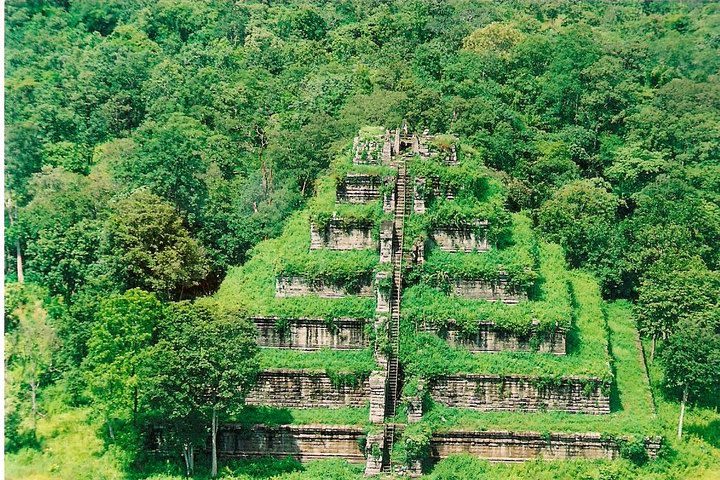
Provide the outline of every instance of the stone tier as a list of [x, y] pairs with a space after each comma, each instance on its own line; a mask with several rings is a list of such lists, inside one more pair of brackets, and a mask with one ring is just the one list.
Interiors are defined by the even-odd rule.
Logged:
[[[384, 448], [382, 434], [365, 435], [363, 427], [353, 426], [317, 425], [244, 426], [237, 424], [222, 425], [218, 433], [219, 454], [224, 457], [253, 458], [268, 456], [283, 458], [289, 456], [303, 462], [332, 458], [341, 458], [353, 463], [366, 463], [365, 448], [361, 447], [365, 437], [368, 451], [373, 443], [380, 449]], [[557, 460], [586, 459], [616, 459], [620, 457], [620, 447], [617, 440], [605, 437], [598, 433], [553, 433], [496, 431], [450, 431], [432, 434], [430, 442], [430, 461], [438, 461], [452, 455], [465, 453], [494, 462], [520, 462], [534, 459]], [[656, 458], [662, 446], [661, 437], [645, 438], [645, 447], [650, 459]], [[379, 474], [379, 459], [369, 455], [365, 473]]]
[[330, 408], [353, 407], [366, 407], [370, 399], [370, 387], [368, 378], [356, 385], [334, 385], [329, 376], [323, 372], [300, 370], [271, 369], [259, 373], [256, 384], [245, 400], [248, 405], [258, 405], [282, 408]]
[[292, 457], [302, 462], [333, 458], [341, 458], [353, 463], [366, 463], [361, 445], [364, 432], [362, 427], [325, 425], [283, 425], [277, 426], [257, 425], [250, 427], [237, 424], [228, 424], [221, 427], [218, 433], [219, 454], [225, 457], [254, 458], [271, 456], [278, 458]]
[[363, 296], [370, 297], [376, 295], [369, 280], [366, 285], [361, 286], [359, 291], [348, 292], [345, 287], [336, 285], [328, 284], [318, 281], [311, 281], [304, 277], [296, 276], [279, 276], [276, 280], [276, 297], [280, 298], [291, 297], [295, 297], [307, 295], [317, 295], [323, 298], [339, 298], [351, 295]]
[[365, 330], [366, 321], [362, 319], [346, 318], [335, 319], [330, 326], [325, 319], [311, 318], [299, 318], [286, 320], [287, 328], [280, 331], [276, 328], [279, 319], [275, 317], [256, 317], [251, 319], [259, 331], [258, 345], [266, 347], [288, 348], [302, 350], [315, 350], [326, 348], [340, 350], [363, 349], [369, 345], [369, 340]]
[[[539, 458], [550, 460], [588, 459], [615, 459], [620, 457], [620, 447], [616, 440], [604, 437], [598, 433], [557, 433], [543, 434], [535, 432], [481, 431], [452, 431], [444, 433], [435, 433], [431, 439], [431, 458], [436, 461], [456, 454], [465, 453], [495, 462], [516, 462]], [[650, 458], [656, 458], [661, 447], [661, 438], [650, 438], [645, 440], [645, 446]]]
[[440, 377], [428, 383], [429, 394], [436, 402], [450, 407], [463, 408], [481, 411], [499, 411], [530, 412], [551, 410], [571, 413], [602, 414], [610, 413], [610, 401], [609, 394], [605, 394], [598, 379], [591, 387], [586, 387], [587, 379], [572, 377], [563, 378], [559, 384], [543, 385], [538, 378], [527, 376], [505, 376], [474, 374], [460, 374]]
[[431, 239], [441, 251], [450, 252], [461, 252], [465, 253], [474, 252], [483, 252], [489, 250], [489, 247], [486, 233], [488, 222], [484, 221], [474, 225], [452, 226], [437, 227], [432, 231]]
[[520, 292], [516, 292], [509, 288], [507, 278], [502, 275], [497, 282], [489, 282], [485, 280], [459, 279], [455, 279], [452, 286], [454, 295], [469, 299], [478, 299], [490, 301], [500, 301], [507, 304], [517, 304], [518, 302], [527, 298], [526, 294]]
[[386, 181], [382, 176], [356, 173], [349, 173], [337, 186], [336, 195], [337, 201], [341, 202], [358, 204], [376, 201], [380, 199], [382, 187]]
[[372, 231], [373, 227], [371, 224], [354, 223], [350, 223], [340, 218], [332, 218], [324, 229], [318, 229], [315, 224], [311, 223], [310, 228], [310, 237], [311, 239], [310, 250], [326, 249], [335, 250], [352, 250], [377, 249], [378, 244], [377, 240], [373, 239]]
[[461, 333], [456, 324], [450, 321], [446, 327], [440, 330], [432, 325], [422, 325], [423, 331], [435, 333], [446, 340], [452, 346], [465, 348], [473, 352], [490, 352], [515, 351], [549, 353], [560, 355], [566, 354], [566, 333], [562, 330], [558, 329], [553, 333], [540, 339], [537, 345], [531, 345], [531, 335], [519, 336], [498, 328], [494, 322], [479, 322], [477, 332], [471, 334]]

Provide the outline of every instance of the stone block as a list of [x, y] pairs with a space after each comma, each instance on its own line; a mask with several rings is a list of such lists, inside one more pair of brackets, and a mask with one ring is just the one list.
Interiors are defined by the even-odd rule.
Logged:
[[386, 389], [387, 373], [384, 371], [373, 371], [369, 379], [370, 401], [370, 423], [383, 423], [385, 414], [385, 393]]
[[339, 202], [352, 203], [369, 203], [380, 199], [381, 190], [385, 182], [389, 181], [378, 175], [374, 175], [355, 173], [349, 173], [337, 186], [336, 198]]
[[450, 252], [483, 252], [489, 250], [489, 246], [487, 238], [487, 222], [479, 222], [474, 225], [450, 226], [439, 227], [435, 228], [432, 234], [432, 239], [441, 251]]
[[366, 458], [365, 475], [366, 476], [380, 475], [382, 468], [382, 464], [383, 452], [385, 448], [385, 442], [384, 431], [372, 433], [367, 434], [365, 449]]
[[[462, 347], [474, 352], [522, 351], [528, 352], [535, 351], [531, 342], [531, 336], [519, 336], [497, 328], [493, 322], [479, 322], [477, 331], [473, 333], [465, 333], [460, 331], [454, 322], [450, 320], [444, 329], [439, 329], [430, 325], [423, 325], [420, 330], [436, 333], [454, 347]], [[536, 346], [539, 353], [550, 353], [560, 355], [566, 354], [566, 333], [559, 329], [552, 333], [543, 337]]]
[[502, 277], [498, 281], [493, 283], [485, 280], [459, 279], [455, 279], [453, 283], [453, 293], [458, 296], [470, 299], [480, 299], [490, 301], [500, 301], [507, 304], [515, 304], [528, 297], [525, 293], [513, 291], [509, 286], [506, 278]]
[[316, 295], [323, 298], [340, 298], [350, 295], [354, 295], [370, 297], [374, 295], [374, 291], [369, 281], [366, 284], [361, 286], [359, 291], [348, 291], [345, 287], [336, 285], [328, 284], [318, 281], [310, 281], [304, 277], [294, 276], [281, 276], [276, 279], [276, 297], [280, 298], [301, 296], [308, 295]]
[[376, 307], [376, 313], [381, 315], [390, 313], [390, 288], [386, 286], [391, 279], [391, 273], [384, 271], [376, 272], [375, 281], [377, 302]]
[[377, 241], [373, 239], [372, 232], [373, 228], [371, 224], [357, 224], [349, 223], [340, 218], [332, 218], [326, 227], [322, 229], [317, 228], [315, 224], [311, 223], [310, 228], [310, 250], [328, 249], [333, 250], [352, 250], [377, 249]]
[[256, 384], [245, 400], [248, 405], [261, 405], [282, 408], [330, 408], [353, 407], [365, 407], [368, 403], [370, 397], [369, 380], [365, 379], [357, 385], [335, 385], [325, 372], [298, 370], [271, 369], [262, 371], [258, 375]]
[[345, 318], [334, 319], [331, 327], [324, 319], [300, 318], [285, 320], [287, 327], [280, 332], [276, 326], [280, 320], [276, 317], [256, 317], [251, 319], [258, 329], [258, 345], [268, 347], [290, 348], [301, 350], [315, 350], [326, 348], [342, 350], [361, 349], [368, 346], [369, 340], [365, 330], [365, 320], [361, 319]]
[[380, 263], [390, 263], [392, 259], [392, 247], [394, 224], [392, 220], [386, 220], [381, 223], [380, 234]]
[[429, 395], [437, 402], [450, 407], [464, 408], [482, 411], [504, 411], [529, 412], [551, 410], [571, 413], [604, 414], [610, 413], [610, 401], [609, 394], [604, 392], [610, 388], [603, 389], [600, 381], [596, 379], [587, 386], [587, 379], [572, 377], [563, 378], [558, 384], [546, 384], [536, 378], [525, 376], [505, 376], [470, 374], [459, 374], [440, 377], [429, 383]]
[[[461, 453], [469, 454], [495, 462], [514, 462], [534, 459], [557, 460], [584, 459], [615, 459], [620, 457], [619, 446], [616, 440], [606, 438], [598, 433], [563, 433], [553, 432], [548, 435], [537, 432], [477, 431], [451, 431], [442, 433], [435, 433], [431, 439], [431, 458], [436, 461]], [[644, 440], [650, 459], [657, 456], [661, 442], [657, 437]]]
[[219, 446], [219, 454], [224, 457], [247, 458], [257, 458], [269, 456], [277, 458], [291, 457], [303, 462], [334, 458], [341, 458], [353, 463], [361, 464], [365, 462], [365, 455], [359, 443], [364, 435], [363, 427], [326, 425], [286, 425], [274, 426], [262, 425], [248, 426], [237, 424], [227, 424], [220, 427], [218, 432]]

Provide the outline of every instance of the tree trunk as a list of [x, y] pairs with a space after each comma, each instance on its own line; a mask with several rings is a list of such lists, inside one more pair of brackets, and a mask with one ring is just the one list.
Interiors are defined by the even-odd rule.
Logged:
[[650, 358], [650, 363], [652, 364], [653, 362], [656, 346], [657, 335], [655, 333], [652, 337], [652, 342]]
[[191, 468], [190, 453], [190, 449], [188, 444], [184, 444], [183, 447], [183, 457], [185, 462], [186, 470], [186, 477], [190, 477], [191, 475]]
[[109, 417], [107, 420], [108, 428], [108, 432], [111, 439], [114, 443], [115, 439], [114, 430], [112, 425], [112, 421]]
[[684, 388], [683, 393], [681, 405], [681, 409], [680, 414], [678, 426], [678, 439], [681, 439], [682, 435], [685, 410], [687, 399], [688, 393], [687, 384]]
[[17, 273], [17, 280], [20, 284], [24, 283], [23, 262], [19, 238], [15, 240], [16, 251]]
[[31, 397], [31, 405], [32, 425], [33, 433], [36, 429], [37, 415], [37, 382], [33, 379], [29, 382]]
[[139, 395], [138, 388], [137, 386], [134, 387], [133, 396], [133, 426], [137, 428], [138, 405], [138, 399]]
[[[22, 254], [21, 249], [19, 237], [15, 239], [16, 257], [17, 279], [18, 283], [24, 283], [23, 262]], [[12, 198], [10, 192], [8, 192], [5, 204], [7, 210], [9, 222], [11, 227], [14, 225], [15, 217], [17, 214], [17, 208], [15, 208], [12, 202]]]
[[217, 477], [217, 433], [218, 427], [217, 412], [217, 408], [213, 406], [212, 415], [212, 454], [211, 477], [213, 478]]
[[194, 445], [191, 444], [189, 448], [189, 469], [192, 475], [193, 473], [194, 475]]

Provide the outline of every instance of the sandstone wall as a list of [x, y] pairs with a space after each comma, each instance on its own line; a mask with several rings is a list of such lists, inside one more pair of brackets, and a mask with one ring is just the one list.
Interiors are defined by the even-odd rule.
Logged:
[[[445, 433], [435, 433], [431, 439], [431, 455], [434, 460], [439, 460], [454, 454], [467, 453], [496, 462], [514, 462], [537, 458], [552, 460], [583, 459], [614, 459], [620, 456], [617, 441], [605, 439], [598, 433], [584, 433], [580, 434], [564, 433], [552, 433], [548, 436], [535, 432], [482, 431], [475, 432], [453, 431]], [[645, 443], [649, 456], [655, 459], [660, 448], [660, 439], [648, 439]]]
[[331, 458], [342, 458], [353, 463], [365, 463], [365, 458], [360, 446], [364, 437], [363, 428], [353, 426], [309, 425], [287, 425], [275, 426], [257, 425], [250, 427], [231, 424], [222, 426], [218, 433], [218, 443], [219, 454], [226, 457], [252, 458], [270, 456], [281, 458], [289, 456], [303, 462]]
[[305, 277], [291, 276], [281, 276], [276, 279], [276, 297], [280, 298], [287, 297], [293, 297], [307, 295], [317, 295], [324, 298], [340, 298], [348, 295], [371, 296], [376, 295], [369, 280], [366, 285], [361, 286], [360, 291], [356, 292], [348, 292], [344, 287], [328, 284], [321, 282], [309, 282]]
[[337, 185], [336, 199], [341, 202], [354, 203], [367, 203], [380, 199], [380, 192], [384, 181], [382, 177], [376, 175], [360, 174], [349, 174]]
[[[220, 427], [218, 434], [218, 453], [224, 457], [254, 458], [268, 456], [279, 458], [290, 456], [303, 462], [331, 458], [342, 458], [352, 463], [366, 463], [362, 445], [364, 443], [370, 448], [374, 442], [380, 449], [384, 442], [382, 433], [365, 436], [362, 427], [325, 425], [283, 425], [279, 426], [226, 424]], [[615, 440], [604, 438], [599, 433], [557, 433], [543, 434], [535, 432], [479, 431], [451, 431], [433, 434], [430, 443], [430, 460], [437, 461], [455, 454], [465, 453], [495, 462], [516, 462], [539, 458], [550, 460], [591, 459], [615, 459], [620, 457], [618, 444]], [[661, 441], [658, 437], [644, 440], [649, 457], [656, 458], [661, 447]], [[367, 470], [369, 474], [377, 474], [380, 467], [379, 460], [368, 455]]]
[[437, 402], [447, 406], [484, 411], [538, 411], [549, 410], [573, 413], [603, 414], [610, 413], [610, 397], [603, 393], [599, 385], [587, 391], [583, 379], [566, 378], [558, 385], [548, 385], [544, 387], [531, 377], [517, 376], [502, 377], [493, 375], [459, 374], [441, 377], [430, 382], [428, 386], [431, 397]]
[[525, 294], [512, 291], [509, 288], [506, 279], [502, 278], [496, 283], [492, 283], [482, 280], [455, 279], [453, 286], [453, 290], [454, 294], [464, 298], [473, 299], [479, 299], [491, 301], [500, 301], [507, 304], [516, 304], [521, 300], [526, 298]]
[[[491, 322], [484, 322], [478, 324], [478, 331], [472, 334], [462, 333], [458, 330], [457, 326], [451, 323], [444, 329], [440, 330], [430, 325], [423, 325], [422, 330], [435, 333], [445, 339], [450, 345], [463, 347], [473, 352], [527, 351], [535, 351], [530, 341], [530, 336], [519, 336], [496, 328], [495, 324]], [[541, 353], [551, 353], [561, 355], [566, 354], [566, 336], [565, 332], [558, 330], [552, 334], [542, 338], [537, 346], [537, 351]]]
[[257, 383], [246, 399], [246, 403], [250, 405], [261, 405], [288, 408], [321, 408], [366, 407], [370, 398], [369, 381], [366, 379], [357, 385], [333, 385], [328, 375], [323, 372], [315, 372], [300, 370], [274, 370], [263, 370], [258, 376]]
[[379, 237], [380, 263], [390, 263], [392, 259], [392, 243], [394, 230], [393, 221], [387, 220], [382, 222]]
[[310, 228], [310, 234], [311, 240], [310, 249], [314, 250], [326, 248], [332, 250], [348, 250], [377, 249], [377, 242], [372, 235], [372, 225], [349, 225], [341, 219], [332, 219], [325, 229], [318, 229], [315, 225], [311, 223]]
[[461, 227], [452, 227], [448, 226], [435, 229], [432, 234], [432, 239], [437, 245], [440, 250], [448, 252], [472, 252], [476, 251], [480, 252], [489, 250], [486, 232], [484, 228], [481, 227], [478, 234], [478, 227], [487, 226], [487, 222], [483, 222], [485, 224], [476, 226], [472, 225]]
[[304, 350], [315, 350], [323, 348], [342, 349], [363, 349], [369, 344], [365, 329], [365, 321], [361, 319], [343, 318], [335, 319], [331, 328], [324, 319], [297, 318], [287, 320], [288, 328], [284, 331], [278, 331], [276, 325], [278, 321], [277, 317], [256, 317], [252, 319], [258, 330], [258, 344], [262, 346], [288, 348]]

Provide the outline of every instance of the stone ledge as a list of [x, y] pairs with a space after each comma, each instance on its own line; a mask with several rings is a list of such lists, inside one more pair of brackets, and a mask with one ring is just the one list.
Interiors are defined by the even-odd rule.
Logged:
[[[531, 335], [521, 336], [506, 332], [496, 327], [494, 322], [478, 322], [478, 331], [472, 334], [462, 334], [453, 320], [451, 318], [445, 328], [441, 329], [426, 324], [421, 327], [423, 331], [435, 333], [446, 341], [452, 346], [465, 348], [472, 352], [486, 352], [491, 353], [505, 351], [512, 351], [535, 352], [531, 343]], [[550, 353], [558, 355], [566, 355], [566, 331], [557, 328], [553, 333], [541, 339], [537, 347], [537, 353]]]
[[479, 279], [455, 279], [452, 283], [453, 293], [459, 297], [471, 299], [478, 299], [490, 301], [500, 301], [507, 304], [516, 304], [527, 298], [527, 294], [510, 291], [506, 277], [502, 276], [495, 282], [491, 282]]
[[219, 445], [219, 454], [224, 457], [253, 458], [272, 456], [277, 458], [292, 457], [302, 462], [331, 458], [341, 458], [353, 463], [365, 463], [365, 457], [359, 443], [364, 435], [363, 427], [326, 425], [282, 425], [278, 426], [256, 425], [250, 427], [237, 424], [222, 425], [218, 433]]
[[[431, 439], [431, 458], [436, 461], [457, 453], [468, 453], [493, 462], [516, 462], [539, 458], [550, 460], [585, 459], [615, 459], [620, 457], [620, 448], [616, 440], [605, 438], [600, 433], [558, 433], [542, 434], [538, 432], [481, 431], [451, 431], [442, 433], [434, 433]], [[657, 458], [663, 440], [658, 437], [644, 439], [649, 458]]]
[[366, 320], [350, 318], [340, 318], [333, 321], [332, 327], [322, 318], [305, 318], [287, 319], [288, 329], [284, 332], [278, 332], [275, 326], [279, 319], [278, 317], [255, 317], [251, 319], [259, 331], [258, 344], [265, 347], [288, 348], [302, 350], [316, 350], [324, 348], [343, 350], [363, 349], [369, 345], [368, 337], [365, 331]]
[[276, 297], [279, 298], [304, 296], [305, 295], [317, 295], [323, 298], [339, 298], [351, 295], [370, 297], [376, 295], [368, 279], [368, 284], [360, 286], [360, 292], [348, 292], [344, 287], [330, 284], [326, 284], [321, 281], [311, 281], [304, 277], [298, 276], [281, 276], [276, 277]]
[[310, 250], [326, 249], [343, 251], [351, 250], [377, 249], [378, 241], [374, 239], [372, 233], [373, 225], [366, 222], [348, 222], [340, 218], [332, 218], [324, 229], [318, 229], [314, 223], [310, 223]]
[[[458, 252], [468, 253], [473, 252], [481, 252], [488, 251], [489, 247], [486, 230], [488, 225], [486, 221], [460, 226], [445, 226], [433, 228], [431, 238], [440, 250], [453, 253]], [[482, 233], [477, 230], [482, 229]]]
[[337, 184], [336, 191], [336, 200], [339, 202], [361, 204], [380, 200], [382, 187], [389, 180], [381, 176], [358, 173], [349, 173]]
[[[604, 414], [610, 413], [610, 400], [609, 395], [604, 394], [600, 380], [577, 377], [565, 377], [561, 379], [560, 384], [543, 386], [537, 377], [517, 375], [507, 376], [472, 374], [459, 374], [439, 377], [427, 383], [430, 395], [436, 402], [450, 407], [463, 408], [481, 411], [500, 411], [529, 412], [551, 410], [571, 413]], [[586, 388], [587, 381], [595, 382], [591, 389]]]
[[305, 370], [275, 369], [268, 369], [259, 373], [255, 387], [251, 390], [246, 399], [247, 405], [258, 405], [287, 408], [331, 408], [354, 407], [366, 407], [370, 399], [369, 379], [365, 379], [357, 385], [334, 385], [329, 376], [324, 372]]

